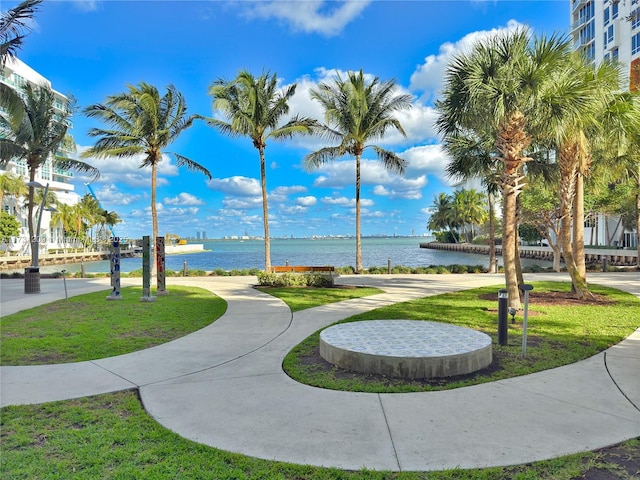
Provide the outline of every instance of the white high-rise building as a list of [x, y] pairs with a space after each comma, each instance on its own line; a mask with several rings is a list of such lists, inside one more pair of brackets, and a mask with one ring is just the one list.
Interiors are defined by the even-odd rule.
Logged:
[[[74, 173], [54, 166], [52, 156], [36, 172], [35, 181], [43, 185], [49, 185], [49, 190], [54, 192], [59, 202], [74, 206], [79, 201], [80, 197], [74, 190], [74, 185], [70, 183]], [[8, 58], [5, 66], [0, 68], [0, 81], [19, 92], [27, 84], [45, 86], [51, 89], [51, 82], [20, 60]], [[2, 248], [7, 248], [13, 253], [21, 255], [29, 254], [30, 245], [27, 218], [27, 202], [25, 198], [16, 198], [4, 196], [2, 202], [1, 209], [15, 216], [21, 224], [21, 231], [19, 237], [12, 239], [10, 243]], [[64, 232], [60, 226], [51, 227], [51, 212], [43, 211], [40, 233], [41, 240], [40, 245], [41, 251], [45, 252], [50, 248], [61, 248], [65, 246]], [[25, 182], [29, 182], [29, 175], [26, 162], [20, 159], [8, 159], [2, 158], [3, 162], [8, 160], [4, 169], [0, 168], [0, 174], [10, 173], [22, 176]], [[55, 107], [63, 111], [68, 100], [66, 96], [52, 89], [56, 99]], [[58, 152], [64, 154], [69, 152]]]
[[634, 90], [640, 89], [640, 0], [570, 0], [571, 16], [570, 32], [574, 41], [574, 48], [583, 52], [591, 60], [598, 64], [607, 59], [616, 60], [625, 67], [629, 77], [629, 89]]

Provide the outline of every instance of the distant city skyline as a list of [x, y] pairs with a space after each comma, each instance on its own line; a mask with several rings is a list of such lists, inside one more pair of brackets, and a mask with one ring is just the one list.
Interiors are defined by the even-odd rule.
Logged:
[[[446, 161], [434, 129], [434, 105], [446, 65], [451, 56], [487, 34], [528, 24], [536, 34], [568, 33], [570, 14], [568, 1], [499, 1], [492, 2], [460, 1], [389, 2], [385, 1], [329, 2], [180, 2], [168, 1], [134, 2], [96, 1], [44, 2], [36, 15], [34, 28], [18, 57], [52, 82], [52, 88], [76, 98], [79, 110], [73, 118], [73, 133], [80, 154], [95, 141], [87, 135], [89, 128], [103, 126], [79, 114], [81, 109], [126, 90], [127, 85], [148, 82], [162, 90], [171, 82], [185, 95], [191, 113], [212, 116], [208, 87], [217, 78], [231, 79], [243, 68], [257, 75], [266, 70], [277, 73], [282, 85], [298, 84], [290, 112], [322, 119], [320, 105], [310, 100], [309, 91], [338, 72], [363, 69], [366, 74], [396, 81], [400, 92], [414, 95], [413, 109], [399, 116], [408, 138], [394, 135], [377, 142], [408, 160], [405, 177], [388, 173], [365, 152], [362, 176], [362, 235], [424, 235], [434, 195], [455, 188], [444, 172]], [[160, 234], [171, 233], [184, 237], [219, 238], [236, 235], [263, 236], [258, 153], [247, 138], [229, 139], [199, 121], [168, 148], [206, 166], [213, 173], [213, 180], [179, 167], [167, 159], [160, 164], [157, 192]], [[282, 143], [269, 142], [266, 151], [271, 233], [272, 237], [349, 236], [354, 235], [354, 161], [347, 157], [309, 173], [301, 166], [304, 155], [324, 145], [321, 139], [305, 138]], [[114, 226], [117, 235], [136, 239], [151, 233], [150, 172], [138, 168], [139, 160], [89, 159], [85, 160], [100, 169], [102, 177], [91, 185], [104, 209], [118, 212], [124, 223]], [[88, 193], [84, 183], [90, 180], [75, 174], [76, 193]], [[18, 1], [4, 1], [2, 9], [12, 8]]]

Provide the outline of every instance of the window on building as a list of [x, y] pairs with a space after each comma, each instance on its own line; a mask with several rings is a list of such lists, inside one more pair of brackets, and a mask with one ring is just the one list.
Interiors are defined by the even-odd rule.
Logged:
[[636, 54], [640, 52], [640, 32], [632, 36], [632, 55]]
[[618, 2], [616, 1], [617, 2], [613, 2], [611, 8], [611, 18], [614, 19], [618, 18], [619, 9], [618, 8]]
[[640, 28], [640, 6], [633, 11], [631, 15], [632, 29]]
[[605, 7], [604, 10], [604, 24], [605, 26], [609, 23], [610, 19], [610, 12], [609, 7]]
[[616, 46], [616, 48], [612, 49], [611, 53], [611, 57], [614, 61], [617, 60], [618, 60], [619, 54], [619, 50]]

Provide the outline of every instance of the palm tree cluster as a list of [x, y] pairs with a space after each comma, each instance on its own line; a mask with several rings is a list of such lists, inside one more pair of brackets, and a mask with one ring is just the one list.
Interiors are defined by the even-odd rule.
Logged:
[[80, 201], [74, 205], [70, 205], [60, 202], [55, 203], [55, 212], [52, 216], [51, 225], [60, 225], [64, 237], [63, 246], [71, 242], [81, 244], [85, 248], [89, 245], [100, 247], [106, 247], [109, 243], [112, 228], [122, 221], [118, 214], [114, 211], [109, 211], [102, 208], [97, 200], [91, 194], [85, 194]]
[[575, 291], [580, 299], [589, 295], [584, 264], [584, 213], [583, 208], [584, 182], [595, 162], [608, 163], [628, 175], [638, 168], [638, 133], [640, 129], [640, 112], [637, 94], [621, 93], [622, 81], [619, 69], [611, 62], [595, 66], [573, 50], [570, 39], [555, 35], [548, 37], [532, 37], [527, 29], [518, 30], [493, 36], [476, 44], [469, 52], [456, 56], [447, 68], [442, 98], [437, 104], [439, 114], [437, 125], [446, 149], [454, 160], [448, 173], [463, 177], [480, 176], [489, 185], [498, 185], [502, 196], [502, 237], [506, 284], [511, 306], [520, 307], [518, 285], [523, 283], [517, 252], [518, 198], [526, 187], [527, 177], [541, 172], [557, 171], [560, 228], [558, 234], [563, 257]]
[[473, 189], [458, 189], [452, 194], [441, 193], [434, 197], [434, 202], [431, 208], [432, 212], [428, 223], [427, 228], [435, 233], [437, 238], [442, 237], [442, 233], [446, 232], [448, 239], [452, 239], [456, 243], [461, 242], [471, 242], [476, 235], [476, 227], [481, 227], [489, 218], [486, 200], [486, 195]]

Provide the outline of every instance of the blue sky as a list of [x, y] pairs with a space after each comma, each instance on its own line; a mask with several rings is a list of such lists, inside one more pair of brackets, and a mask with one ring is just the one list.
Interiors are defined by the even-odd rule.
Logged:
[[[104, 101], [107, 95], [124, 92], [127, 85], [147, 81], [162, 90], [171, 83], [185, 95], [191, 113], [213, 115], [208, 88], [216, 78], [232, 79], [243, 68], [258, 76], [264, 69], [277, 74], [282, 85], [298, 84], [290, 112], [322, 119], [322, 109], [309, 98], [309, 90], [322, 81], [330, 80], [334, 73], [362, 69], [367, 74], [396, 81], [400, 91], [414, 95], [413, 109], [399, 116], [408, 138], [393, 135], [375, 142], [407, 159], [408, 167], [404, 177], [388, 173], [366, 151], [363, 157], [362, 198], [362, 235], [422, 235], [427, 233], [428, 209], [437, 193], [453, 189], [443, 172], [446, 161], [434, 132], [434, 104], [449, 57], [490, 32], [527, 25], [537, 34], [567, 33], [570, 6], [568, 1], [323, 1], [45, 1], [36, 17], [36, 25], [19, 57], [51, 81], [54, 89], [74, 96], [80, 108]], [[169, 148], [209, 168], [214, 179], [179, 168], [167, 157], [160, 165], [157, 193], [160, 232], [194, 237], [203, 230], [209, 238], [246, 234], [259, 237], [263, 233], [258, 154], [248, 139], [229, 139], [200, 122], [188, 130]], [[309, 173], [301, 166], [304, 155], [324, 145], [321, 140], [302, 138], [284, 143], [271, 142], [266, 149], [271, 236], [354, 235], [354, 160], [347, 157]], [[124, 221], [115, 228], [118, 235], [135, 238], [151, 234], [150, 199], [150, 171], [138, 168], [140, 160], [88, 159], [103, 175], [92, 185], [104, 209], [117, 211]], [[80, 152], [93, 143], [85, 132], [100, 124], [79, 114], [73, 117], [73, 134]], [[82, 195], [88, 192], [79, 176], [75, 190]], [[18, 2], [3, 1], [3, 9], [12, 7]]]

